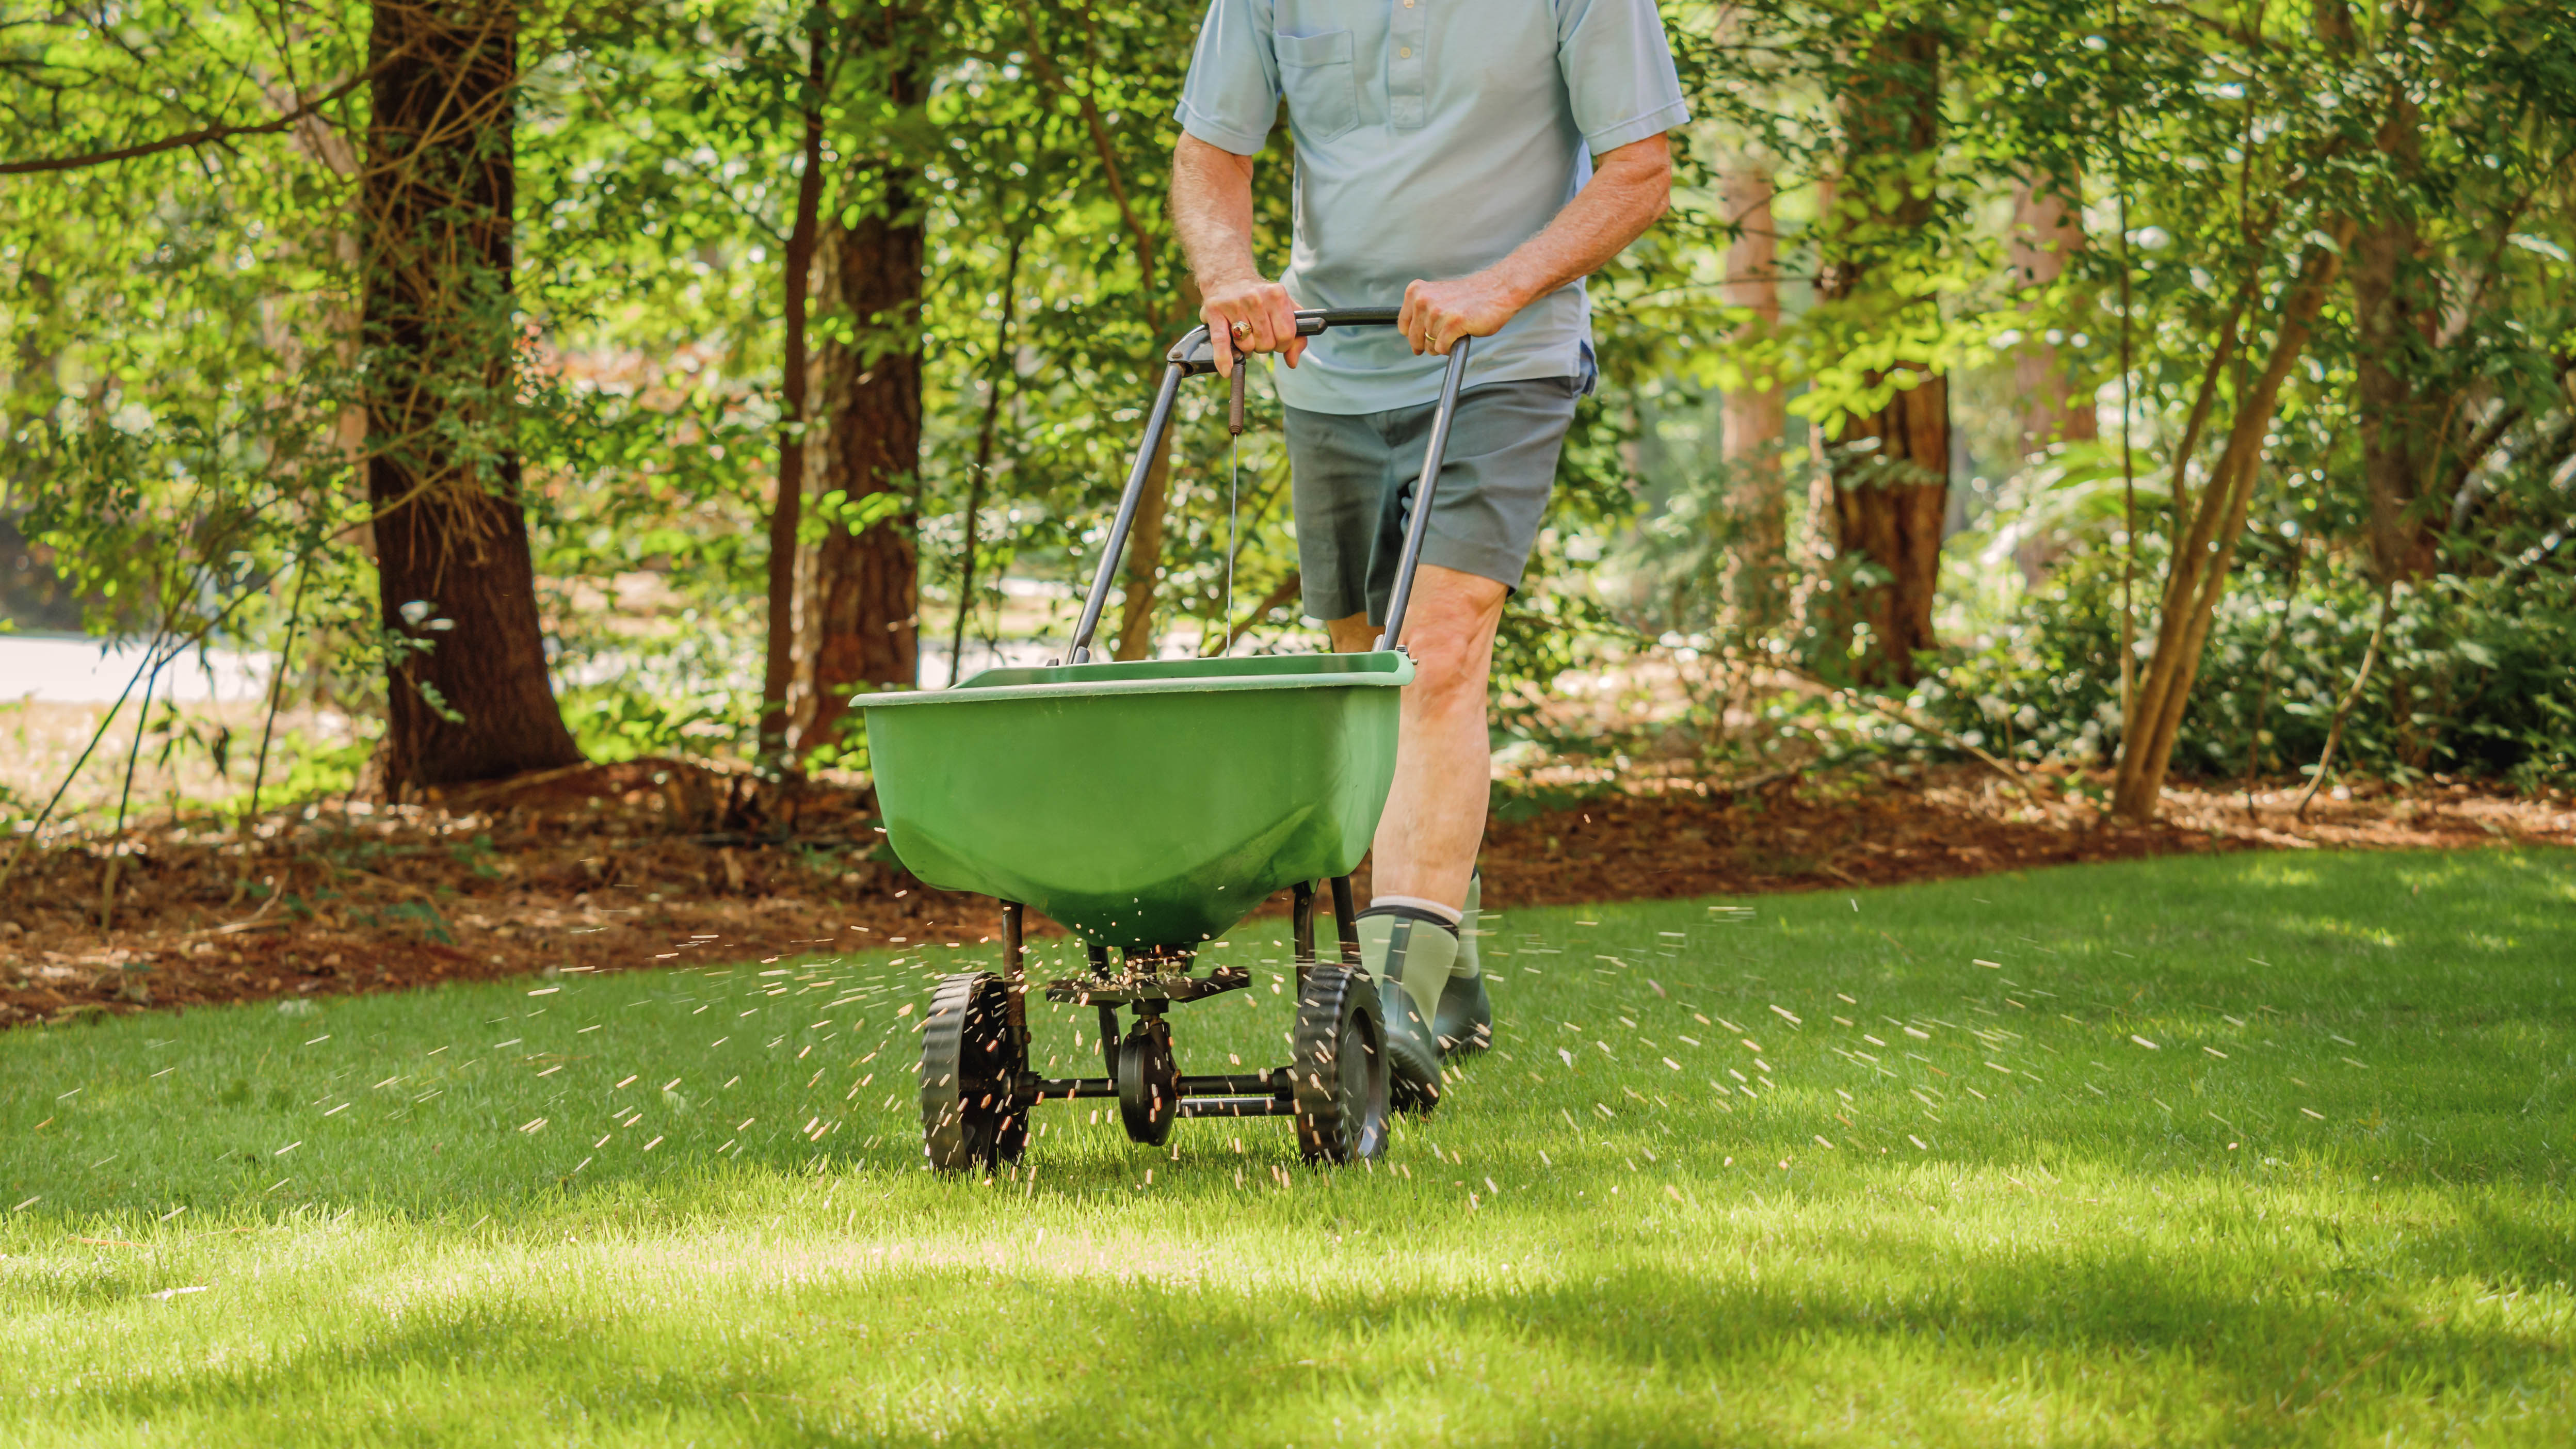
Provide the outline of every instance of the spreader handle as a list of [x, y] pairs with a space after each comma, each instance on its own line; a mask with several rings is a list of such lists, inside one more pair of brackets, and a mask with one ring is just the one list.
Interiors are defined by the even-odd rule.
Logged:
[[[1186, 377], [1216, 372], [1210, 330], [1202, 324], [1183, 336], [1167, 352], [1167, 367], [1153, 405], [1065, 662], [1086, 663], [1114, 575], [1129, 538], [1155, 454], [1169, 424], [1180, 383]], [[1450, 352], [1385, 624], [1377, 648], [1399, 642], [1445, 448], [1466, 368], [1469, 340], [1461, 337]], [[1301, 309], [1295, 313], [1298, 336], [1313, 336], [1337, 326], [1394, 326], [1401, 311], [1397, 307]], [[1243, 368], [1234, 370], [1229, 423], [1240, 432]]]
[[[1142, 445], [1137, 453], [1070, 647], [1067, 662], [1077, 664], [1089, 661], [1090, 648], [1112, 580], [1134, 522], [1159, 441], [1166, 430], [1181, 381], [1189, 372], [1182, 362], [1174, 359], [1167, 367], [1151, 411]], [[1204, 339], [1204, 327], [1196, 334]]]
[[1418, 479], [1384, 626], [1373, 647], [1380, 651], [1402, 644], [1402, 629], [1433, 506], [1437, 482], [1468, 359], [1470, 338], [1461, 336], [1453, 343], [1429, 434], [1424, 461]]
[[[1392, 326], [1398, 321], [1400, 309], [1384, 307], [1366, 308], [1302, 309], [1295, 311], [1296, 335], [1303, 337], [1316, 335], [1337, 327]], [[1215, 372], [1214, 352], [1208, 329], [1203, 325], [1187, 333], [1167, 351], [1167, 361], [1184, 367], [1189, 376]]]

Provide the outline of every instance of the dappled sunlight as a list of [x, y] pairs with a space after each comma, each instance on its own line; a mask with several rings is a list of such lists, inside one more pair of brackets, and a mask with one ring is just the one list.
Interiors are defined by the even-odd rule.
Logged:
[[[2291, 912], [2271, 860], [2222, 856], [1793, 898], [1499, 911], [1483, 944], [1500, 1026], [1494, 1051], [1462, 1065], [1437, 1117], [1400, 1124], [1383, 1161], [1331, 1170], [1301, 1166], [1285, 1127], [1264, 1120], [1186, 1122], [1164, 1150], [1137, 1148], [1087, 1103], [1047, 1103], [1025, 1162], [983, 1179], [920, 1172], [909, 1076], [919, 995], [939, 972], [989, 963], [987, 946], [796, 959], [343, 1002], [309, 1019], [241, 1009], [0, 1039], [16, 1095], [0, 1096], [0, 1181], [26, 1206], [0, 1222], [0, 1361], [51, 1367], [0, 1375], [12, 1443], [122, 1442], [140, 1422], [223, 1439], [257, 1424], [364, 1443], [541, 1421], [588, 1442], [1192, 1440], [1222, 1422], [1231, 1441], [1700, 1442], [1717, 1422], [1737, 1441], [1882, 1443], [1892, 1414], [1918, 1439], [1963, 1443], [2438, 1436], [2478, 1423], [2543, 1437], [2576, 1422], [2562, 1352], [2576, 1320], [2564, 1252], [2576, 1096], [2558, 968], [2576, 939], [2553, 912], [2568, 856], [2306, 857]], [[1256, 989], [1176, 1013], [1177, 1042], [1191, 1061], [1266, 1065], [1281, 1052], [1282, 997]], [[1087, 1013], [1035, 1012], [1039, 1057], [1094, 1052]], [[1286, 960], [1259, 922], [1231, 943], [1264, 976]], [[2511, 933], [2505, 949], [2439, 947], [2482, 929]]]

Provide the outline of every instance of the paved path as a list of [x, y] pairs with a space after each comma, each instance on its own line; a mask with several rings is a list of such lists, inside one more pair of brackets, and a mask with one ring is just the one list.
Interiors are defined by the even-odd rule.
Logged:
[[[98, 640], [74, 637], [0, 634], [0, 704], [30, 699], [51, 703], [111, 702], [118, 697], [141, 664], [145, 653], [139, 643], [103, 649]], [[156, 689], [156, 699], [240, 701], [258, 697], [266, 683], [266, 657], [216, 651], [206, 655], [186, 654], [165, 669]]]

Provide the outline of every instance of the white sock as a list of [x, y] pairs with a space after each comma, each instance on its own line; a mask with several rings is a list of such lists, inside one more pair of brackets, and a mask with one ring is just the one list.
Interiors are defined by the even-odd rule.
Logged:
[[1463, 922], [1463, 912], [1458, 908], [1445, 905], [1423, 898], [1398, 895], [1372, 895], [1370, 902], [1370, 909], [1391, 906], [1401, 906], [1435, 916], [1447, 923], [1454, 930]]

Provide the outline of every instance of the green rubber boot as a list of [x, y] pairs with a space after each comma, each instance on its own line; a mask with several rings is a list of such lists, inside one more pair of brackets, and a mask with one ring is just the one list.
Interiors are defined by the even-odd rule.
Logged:
[[1462, 914], [1459, 948], [1434, 1016], [1434, 1037], [1443, 1057], [1481, 1052], [1492, 1044], [1491, 1005], [1481, 973], [1477, 945], [1481, 899], [1481, 872], [1472, 875]]
[[1431, 1026], [1458, 952], [1459, 938], [1443, 919], [1401, 905], [1370, 908], [1358, 916], [1363, 964], [1377, 984], [1389, 1058], [1391, 1099], [1400, 1110], [1428, 1112], [1440, 1096], [1439, 1052]]

